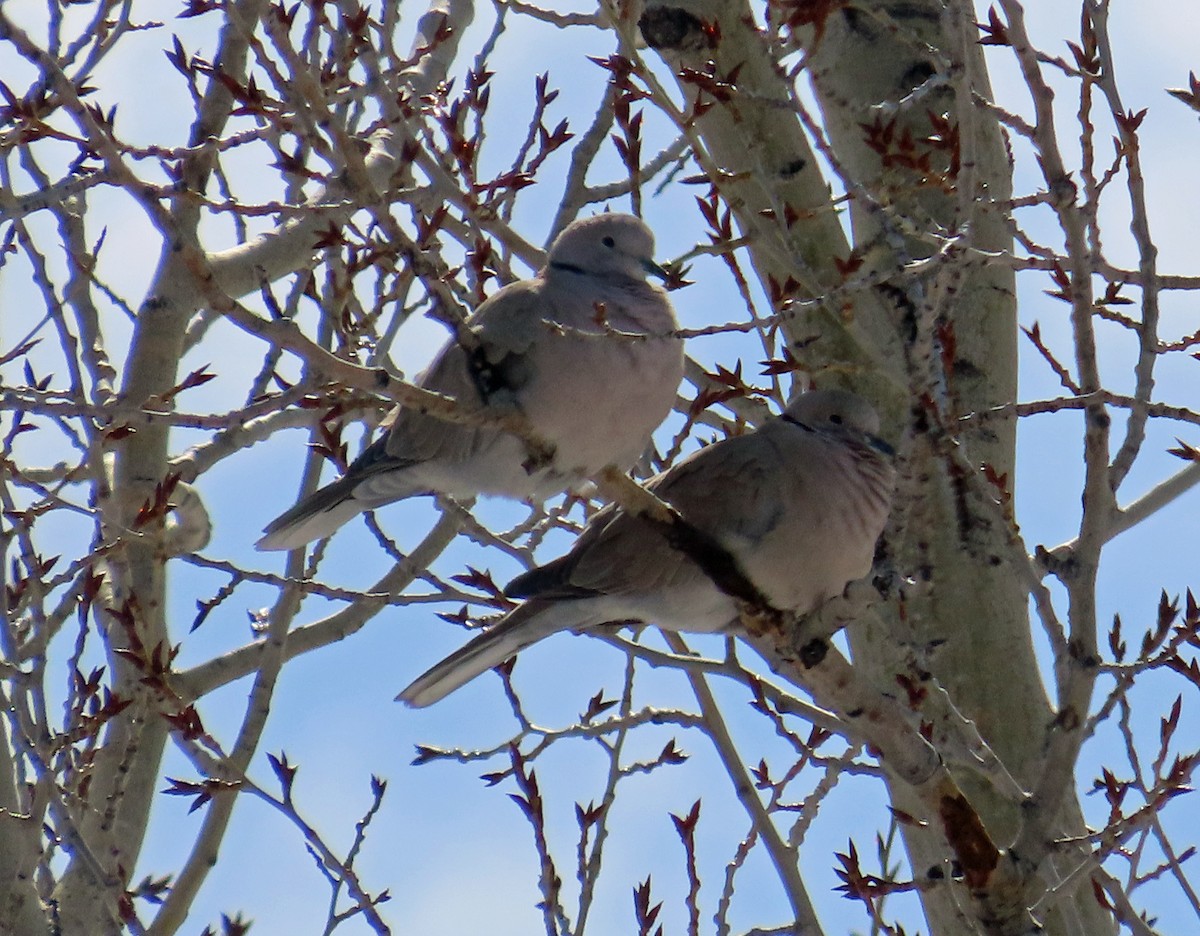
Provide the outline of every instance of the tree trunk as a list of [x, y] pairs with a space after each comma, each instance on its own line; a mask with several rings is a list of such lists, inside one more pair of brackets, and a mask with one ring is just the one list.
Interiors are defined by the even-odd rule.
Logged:
[[[1016, 401], [1017, 314], [1013, 272], [1005, 266], [950, 260], [920, 278], [902, 274], [905, 266], [935, 256], [934, 229], [988, 253], [1012, 250], [1007, 218], [1012, 173], [996, 119], [970, 101], [972, 92], [990, 100], [990, 87], [968, 4], [873, 2], [835, 11], [807, 35], [808, 70], [822, 110], [821, 122], [849, 192], [853, 244], [864, 270], [886, 273], [876, 290], [854, 292], [851, 307], [827, 305], [820, 315], [788, 323], [792, 341], [820, 337], [804, 346], [812, 357], [872, 364], [873, 371], [852, 373], [849, 381], [881, 405], [885, 425], [895, 437], [907, 423], [914, 429], [908, 474], [920, 495], [900, 536], [888, 544], [900, 572], [926, 579], [901, 616], [895, 607], [849, 628], [854, 657], [884, 691], [897, 695], [897, 675], [911, 676], [910, 649], [931, 650], [922, 663], [1024, 787], [1035, 779], [1052, 710], [1043, 688], [1031, 638], [1025, 584], [1005, 557], [1010, 528], [972, 506], [937, 447], [922, 438], [929, 414], [919, 395], [929, 393], [952, 418]], [[720, 187], [736, 210], [762, 280], [797, 277], [807, 299], [844, 281], [834, 262], [851, 256], [801, 120], [785, 118], [796, 109], [786, 79], [770, 65], [764, 33], [754, 28], [749, 6], [698, 2], [650, 4], [641, 25], [647, 41], [679, 73], [682, 68], [704, 70], [709, 60], [737, 89], [694, 122], [705, 151], [727, 182]], [[1011, 494], [1015, 455], [1015, 418], [972, 421], [954, 432], [972, 466], [988, 465]], [[1020, 817], [1012, 802], [964, 771], [958, 780], [1000, 848], [1012, 840]], [[925, 829], [902, 825], [915, 876], [944, 872], [948, 853], [935, 820]], [[954, 933], [962, 924], [947, 887], [923, 894], [929, 926], [934, 933]], [[945, 131], [929, 114], [947, 115], [960, 134], [958, 170], [950, 171], [950, 157], [924, 141]], [[1112, 932], [1112, 921], [1088, 890], [1074, 902], [1087, 932]], [[916, 816], [924, 809], [903, 782], [891, 782], [894, 806]], [[780, 232], [784, 205], [799, 210], [802, 219]], [[932, 165], [907, 166], [903, 157], [933, 151]], [[1068, 827], [1083, 831], [1077, 803], [1072, 799]], [[679, 87], [694, 97], [696, 85], [683, 78]], [[1061, 920], [1050, 919], [1049, 932], [1065, 932]], [[951, 184], [935, 184], [939, 170]]]

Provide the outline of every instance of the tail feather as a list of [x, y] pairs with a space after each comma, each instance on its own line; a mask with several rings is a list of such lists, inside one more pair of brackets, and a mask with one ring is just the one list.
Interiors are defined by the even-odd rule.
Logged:
[[361, 479], [348, 475], [320, 489], [303, 499], [266, 526], [263, 535], [256, 543], [257, 550], [285, 550], [297, 548], [307, 543], [330, 535], [356, 515], [375, 505], [354, 499], [354, 488]]
[[540, 601], [535, 599], [520, 605], [493, 627], [476, 637], [463, 647], [429, 669], [415, 680], [395, 698], [411, 706], [420, 708], [433, 704], [488, 670], [498, 666], [521, 650], [558, 631], [570, 629], [586, 622], [587, 616], [582, 607], [572, 609], [573, 602]]
[[420, 488], [407, 470], [413, 464], [388, 453], [389, 433], [383, 433], [349, 465], [343, 477], [309, 495], [266, 526], [263, 535], [256, 544], [258, 550], [288, 550], [330, 535], [359, 513], [420, 493]]

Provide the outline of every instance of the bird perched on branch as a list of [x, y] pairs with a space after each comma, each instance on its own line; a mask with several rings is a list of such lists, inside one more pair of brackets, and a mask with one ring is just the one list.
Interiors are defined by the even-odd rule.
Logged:
[[411, 496], [440, 493], [458, 497], [492, 494], [518, 499], [547, 497], [611, 464], [627, 470], [643, 454], [652, 432], [671, 411], [683, 372], [683, 346], [673, 308], [664, 289], [646, 282], [647, 275], [667, 276], [653, 260], [654, 238], [642, 220], [624, 214], [606, 214], [573, 222], [552, 242], [545, 267], [532, 279], [509, 284], [487, 299], [467, 320], [474, 348], [452, 339], [416, 383], [470, 405], [520, 412], [537, 438], [553, 446], [553, 455], [546, 464], [531, 464], [528, 441], [498, 428], [465, 425], [398, 408], [392, 426], [353, 462], [343, 477], [305, 498], [267, 526], [256, 547], [263, 550], [290, 549], [329, 535], [360, 512]]
[[[799, 395], [782, 414], [745, 435], [731, 437], [697, 451], [647, 484], [650, 491], [674, 508], [697, 536], [686, 539], [714, 544], [736, 563], [737, 574], [775, 609], [806, 614], [868, 572], [890, 509], [895, 479], [891, 448], [876, 436], [879, 416], [864, 399], [843, 390], [822, 390]], [[611, 622], [640, 621], [683, 632], [719, 632], [738, 619], [738, 605], [700, 566], [712, 564], [667, 539], [661, 526], [611, 505], [597, 513], [567, 555], [521, 575], [506, 588], [506, 595], [527, 599], [489, 629], [419, 677], [397, 697], [413, 706], [427, 706], [538, 640], [561, 630], [575, 631]]]

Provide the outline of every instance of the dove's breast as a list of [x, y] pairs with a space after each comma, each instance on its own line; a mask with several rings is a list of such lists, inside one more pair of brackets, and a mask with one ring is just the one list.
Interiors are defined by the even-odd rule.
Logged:
[[895, 478], [893, 467], [863, 444], [842, 440], [831, 442], [816, 435], [799, 436], [788, 460], [781, 497], [786, 512], [774, 529], [743, 558], [747, 572], [777, 607], [806, 613], [842, 591], [846, 584], [869, 573], [877, 541], [887, 521]]
[[549, 340], [539, 344], [539, 353], [547, 357], [546, 367], [535, 362], [530, 383], [521, 392], [521, 405], [538, 434], [555, 445], [554, 472], [593, 475], [610, 463], [627, 469], [643, 454], [653, 432], [671, 411], [683, 373], [683, 342], [672, 334], [677, 326], [669, 303], [660, 291], [641, 283], [641, 289], [601, 291], [602, 298], [590, 308], [567, 308], [562, 326], [544, 325], [554, 332]]

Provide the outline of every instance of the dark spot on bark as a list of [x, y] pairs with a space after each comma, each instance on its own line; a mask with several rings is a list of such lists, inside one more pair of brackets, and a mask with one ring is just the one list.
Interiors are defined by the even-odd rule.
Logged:
[[891, 18], [898, 21], [922, 21], [933, 23], [937, 21], [938, 15], [928, 4], [916, 3], [901, 3], [888, 4], [886, 11]]
[[935, 67], [929, 61], [920, 61], [913, 64], [904, 74], [898, 82], [899, 87], [906, 90], [916, 89], [936, 73]]
[[876, 287], [876, 291], [880, 294], [884, 301], [892, 304], [899, 314], [901, 324], [907, 339], [910, 343], [915, 341], [917, 337], [916, 312], [917, 308], [911, 297], [902, 289], [890, 283], [883, 283]]
[[984, 372], [969, 359], [961, 358], [956, 358], [953, 363], [954, 371], [955, 376], [961, 378], [976, 379], [982, 377]]
[[786, 178], [789, 178], [801, 172], [807, 165], [807, 160], [799, 158], [780, 168], [780, 175]]
[[800, 649], [800, 660], [806, 669], [810, 669], [820, 664], [825, 658], [828, 652], [828, 643], [823, 639], [818, 637], [811, 640]]
[[944, 872], [940, 866], [933, 866], [926, 872], [926, 877], [933, 880], [940, 880], [944, 879]]
[[1071, 706], [1067, 706], [1058, 713], [1054, 719], [1054, 723], [1063, 730], [1072, 731], [1079, 729], [1081, 727], [1082, 721], [1076, 709]]
[[956, 855], [967, 885], [974, 890], [986, 886], [999, 861], [1000, 853], [988, 834], [977, 812], [961, 793], [941, 797], [939, 804], [939, 816], [945, 837]]
[[652, 49], [686, 51], [700, 49], [708, 44], [701, 20], [686, 10], [674, 7], [657, 6], [647, 9], [639, 19], [638, 24], [644, 39]]
[[1097, 411], [1092, 417], [1093, 424], [1098, 428], [1107, 430], [1111, 424], [1111, 418], [1105, 411]]
[[1064, 176], [1053, 181], [1049, 186], [1049, 194], [1054, 206], [1063, 208], [1073, 205], [1077, 199], [1078, 189], [1074, 182]]
[[857, 718], [862, 716], [865, 710], [861, 708], [855, 708], [847, 711], [846, 715], [850, 718]]
[[842, 9], [842, 16], [846, 23], [849, 30], [860, 34], [871, 35], [871, 31], [868, 27], [868, 22], [856, 8], [850, 6]]

